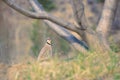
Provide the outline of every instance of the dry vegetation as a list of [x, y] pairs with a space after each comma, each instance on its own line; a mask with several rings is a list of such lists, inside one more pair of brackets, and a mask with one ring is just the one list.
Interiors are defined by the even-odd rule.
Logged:
[[110, 53], [100, 53], [92, 51], [87, 54], [83, 55], [84, 54], [80, 54], [72, 58], [68, 59], [61, 60], [60, 58], [56, 57], [55, 57], [52, 59], [45, 61], [40, 62], [36, 62], [36, 60], [32, 60], [26, 63], [17, 64], [12, 66], [12, 67], [8, 69], [8, 74], [9, 80], [120, 80], [120, 56], [118, 54]]

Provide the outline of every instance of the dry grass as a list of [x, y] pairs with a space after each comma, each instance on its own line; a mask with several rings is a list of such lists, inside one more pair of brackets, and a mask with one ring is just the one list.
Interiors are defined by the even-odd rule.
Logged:
[[73, 58], [69, 59], [60, 60], [60, 59], [56, 57], [52, 59], [46, 61], [40, 62], [33, 61], [25, 63], [20, 63], [22, 64], [13, 65], [10, 69], [9, 67], [8, 74], [9, 80], [119, 80], [120, 78], [120, 66], [119, 57], [117, 54], [109, 53], [102, 54], [94, 52], [89, 52], [88, 54], [84, 55], [80, 54]]

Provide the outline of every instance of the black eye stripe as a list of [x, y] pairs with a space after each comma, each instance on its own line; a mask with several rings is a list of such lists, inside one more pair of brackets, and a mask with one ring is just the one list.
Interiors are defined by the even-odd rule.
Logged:
[[47, 42], [47, 44], [51, 45], [51, 43]]

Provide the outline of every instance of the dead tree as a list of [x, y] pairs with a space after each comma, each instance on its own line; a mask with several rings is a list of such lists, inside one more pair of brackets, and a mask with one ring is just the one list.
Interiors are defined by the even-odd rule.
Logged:
[[[77, 50], [84, 53], [85, 52], [89, 51], [91, 49], [102, 51], [111, 51], [110, 47], [107, 41], [107, 38], [109, 30], [115, 17], [115, 15], [119, 0], [105, 0], [103, 11], [99, 22], [96, 30], [91, 29], [87, 23], [87, 19], [85, 14], [84, 12], [85, 6], [84, 8], [83, 0], [71, 0], [71, 2], [73, 9], [76, 21], [78, 24], [79, 25], [75, 25], [73, 24], [58, 18], [50, 14], [45, 11], [40, 3], [36, 0], [30, 0], [28, 1], [32, 4], [31, 5], [35, 11], [35, 12], [30, 11], [23, 8], [17, 5], [14, 1], [10, 0], [1, 0], [3, 1], [12, 8], [24, 15], [31, 18], [36, 19], [41, 19], [60, 36], [67, 41]], [[78, 35], [82, 37], [82, 39], [80, 40], [75, 37], [70, 31], [76, 32]]]

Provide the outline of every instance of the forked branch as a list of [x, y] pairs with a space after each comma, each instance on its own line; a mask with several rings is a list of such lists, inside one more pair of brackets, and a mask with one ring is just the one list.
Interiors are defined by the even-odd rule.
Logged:
[[14, 3], [12, 0], [3, 0], [4, 2], [12, 8], [24, 15], [31, 18], [38, 19], [43, 19], [48, 20], [61, 26], [65, 28], [78, 33], [79, 32], [79, 28], [78, 28], [74, 25], [66, 21], [60, 19], [52, 15], [47, 13], [44, 11], [43, 11], [39, 13], [37, 13], [26, 10], [23, 8]]
[[[30, 17], [30, 18], [39, 19], [43, 19], [45, 23], [46, 23], [60, 36], [66, 40], [74, 47], [79, 51], [84, 52], [86, 52], [88, 48], [88, 46], [83, 42], [79, 40], [73, 35], [68, 31], [71, 30], [75, 32], [79, 33], [80, 30], [74, 25], [70, 23], [57, 18], [56, 17], [51, 15], [47, 13], [43, 10], [41, 10], [41, 8], [36, 5], [37, 8], [36, 9], [34, 5], [33, 8], [34, 8], [36, 12], [33, 12], [26, 10], [25, 9], [20, 7], [11, 0], [3, 0], [4, 2], [12, 8], [24, 15]], [[35, 0], [30, 0], [34, 3]]]
[[85, 30], [84, 29], [86, 30], [88, 26], [87, 22], [84, 11], [84, 7], [83, 0], [71, 0], [71, 2], [73, 10], [74, 16], [81, 29]]
[[[51, 21], [44, 20], [44, 21], [48, 26], [49, 24], [49, 27], [53, 29], [56, 33], [64, 39], [68, 41], [73, 47], [79, 51], [84, 52], [82, 53], [86, 52], [86, 49], [88, 49], [88, 46], [86, 45], [87, 44], [79, 40], [67, 30], [68, 29], [62, 28], [62, 27], [50, 22]], [[34, 10], [38, 13], [39, 13], [43, 11], [44, 11], [44, 10], [41, 4], [36, 0], [29, 0], [29, 1], [31, 4]]]

